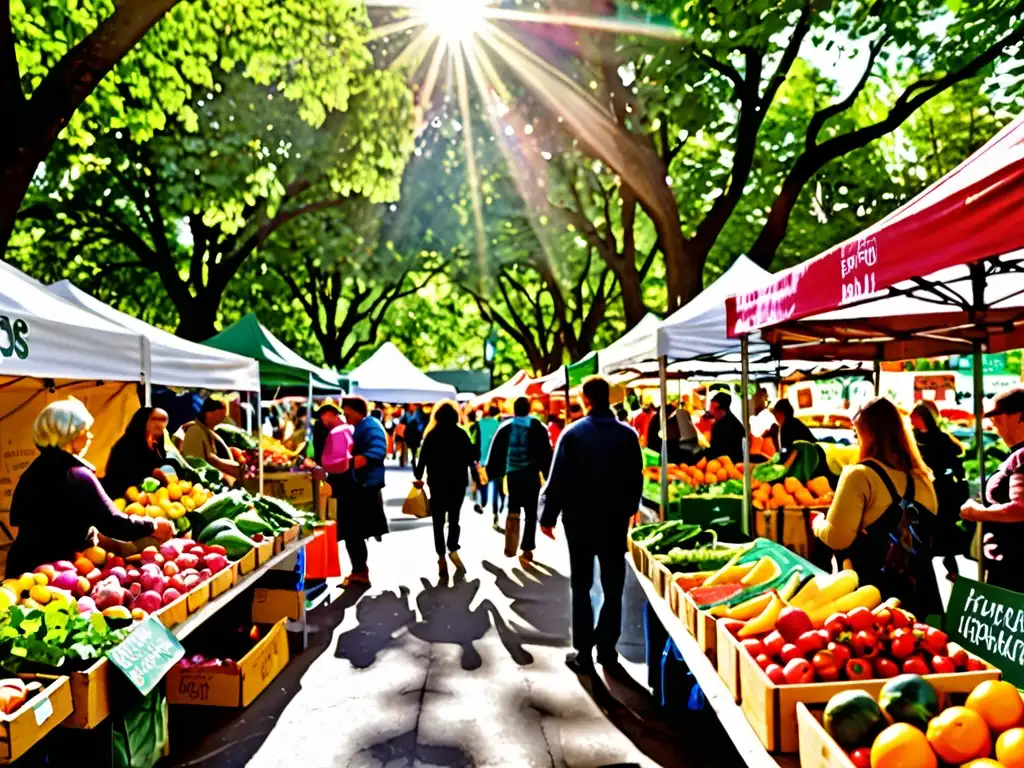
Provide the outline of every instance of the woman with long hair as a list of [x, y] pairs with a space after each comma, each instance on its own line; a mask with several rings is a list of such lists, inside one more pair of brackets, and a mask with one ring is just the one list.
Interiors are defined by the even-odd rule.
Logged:
[[[425, 472], [430, 492], [430, 509], [433, 520], [434, 539], [440, 573], [447, 573], [446, 552], [458, 571], [465, 570], [458, 553], [460, 533], [460, 514], [469, 481], [469, 473], [476, 468], [476, 452], [468, 434], [461, 426], [458, 406], [450, 400], [444, 400], [433, 409], [430, 421], [425, 431], [419, 455], [414, 468], [416, 487], [422, 487]], [[443, 532], [446, 519], [448, 523], [447, 540]]]
[[[899, 597], [911, 611], [920, 616], [941, 610], [931, 559], [922, 558], [909, 578], [914, 588], [902, 590], [901, 576], [884, 571], [887, 554], [902, 522], [901, 499], [912, 500], [919, 513], [935, 515], [938, 506], [931, 474], [911, 436], [908, 423], [890, 399], [876, 396], [858, 411], [853, 420], [860, 447], [859, 463], [845, 468], [840, 478], [835, 496], [826, 516], [814, 519], [813, 530], [816, 537], [837, 553], [840, 563], [847, 558], [866, 583], [874, 583], [884, 594]], [[930, 552], [926, 542], [920, 550]]]
[[156, 469], [166, 464], [166, 453], [164, 438], [168, 423], [168, 413], [160, 408], [142, 407], [136, 411], [125, 430], [112, 449], [107, 462], [106, 472], [102, 484], [109, 495], [113, 498], [123, 497], [129, 487], [137, 485]]
[[939, 528], [936, 546], [937, 554], [943, 554], [943, 564], [947, 572], [947, 578], [954, 578], [958, 571], [955, 555], [967, 552], [969, 542], [966, 536], [957, 526], [960, 516], [960, 509], [970, 496], [963, 463], [964, 446], [955, 438], [940, 427], [936, 417], [937, 410], [933, 402], [925, 401], [917, 405], [910, 413], [910, 419], [917, 446], [925, 463], [933, 473], [933, 482], [939, 506], [938, 510]]

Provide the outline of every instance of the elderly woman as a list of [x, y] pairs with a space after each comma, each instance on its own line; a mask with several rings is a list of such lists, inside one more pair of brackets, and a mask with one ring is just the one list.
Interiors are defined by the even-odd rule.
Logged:
[[13, 495], [10, 515], [11, 523], [20, 529], [8, 555], [5, 573], [15, 577], [45, 563], [63, 559], [73, 559], [75, 552], [92, 545], [93, 528], [109, 538], [128, 541], [150, 536], [164, 541], [174, 536], [174, 527], [170, 520], [134, 519], [118, 511], [96, 477], [94, 469], [84, 458], [92, 436], [89, 430], [95, 420], [81, 402], [70, 399], [51, 404], [42, 410], [34, 423], [33, 438], [41, 453], [22, 474]]

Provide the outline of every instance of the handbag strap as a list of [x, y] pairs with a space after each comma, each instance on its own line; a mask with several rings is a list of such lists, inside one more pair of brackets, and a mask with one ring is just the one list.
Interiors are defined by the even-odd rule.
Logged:
[[907, 473], [907, 482], [905, 493], [901, 496], [896, 489], [895, 485], [888, 473], [880, 464], [873, 460], [868, 459], [861, 464], [871, 469], [880, 477], [891, 497], [892, 504], [896, 504], [902, 501], [913, 501], [915, 496], [915, 486], [912, 473]]

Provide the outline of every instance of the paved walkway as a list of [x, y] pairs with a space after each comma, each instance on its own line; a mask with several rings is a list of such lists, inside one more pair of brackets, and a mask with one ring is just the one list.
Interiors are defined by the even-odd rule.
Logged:
[[[429, 520], [403, 519], [400, 509], [412, 478], [409, 472], [390, 468], [385, 498], [393, 533], [369, 547], [373, 587], [362, 593], [347, 593], [338, 601], [311, 614], [310, 646], [246, 712], [239, 714], [189, 712], [213, 732], [199, 744], [173, 744], [175, 765], [266, 768], [353, 768], [423, 766], [571, 766], [575, 767], [705, 765], [721, 744], [721, 733], [692, 730], [693, 738], [660, 717], [645, 689], [604, 680], [580, 680], [563, 665], [569, 642], [568, 558], [564, 543], [541, 538], [535, 566], [526, 568], [502, 555], [502, 537], [490, 528], [490, 515], [476, 516], [467, 502], [463, 512], [462, 556], [468, 568], [464, 579], [439, 579]], [[644, 651], [634, 643], [638, 621], [634, 605], [621, 649], [628, 660], [642, 661]]]

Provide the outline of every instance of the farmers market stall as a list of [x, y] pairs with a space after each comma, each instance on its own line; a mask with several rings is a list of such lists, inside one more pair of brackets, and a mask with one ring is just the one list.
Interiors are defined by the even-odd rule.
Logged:
[[[945, 631], [922, 623], [870, 584], [870, 577], [849, 570], [829, 575], [774, 542], [758, 539], [746, 544], [722, 543], [710, 529], [677, 521], [638, 525], [630, 531], [628, 560], [647, 598], [647, 644], [651, 683], [667, 708], [697, 706], [702, 699], [714, 711], [744, 762], [751, 766], [803, 766], [807, 768], [863, 768], [870, 750], [872, 767], [936, 766], [934, 754], [956, 765], [999, 752], [995, 736], [1024, 725], [1024, 702], [1012, 685], [1001, 683], [995, 639], [977, 619], [990, 614], [997, 603], [1007, 609], [1024, 605], [1024, 596], [986, 591], [983, 601], [969, 581], [958, 587], [949, 609], [957, 625]], [[977, 737], [965, 743], [948, 737], [946, 719], [973, 722]], [[921, 757], [900, 764], [892, 757], [893, 743], [909, 742]], [[984, 731], [972, 715], [942, 709], [943, 696], [974, 710], [986, 724]]]
[[1024, 114], [958, 167], [905, 205], [855, 237], [765, 283], [737, 293], [727, 301], [729, 335], [738, 339], [757, 333], [784, 357], [831, 359], [838, 357], [877, 361], [967, 353], [973, 356], [975, 435], [979, 466], [984, 469], [982, 413], [984, 409], [983, 353], [1024, 347], [1024, 236], [1019, 220], [1024, 200]]
[[351, 372], [351, 376], [356, 383], [353, 392], [375, 402], [396, 404], [415, 403], [433, 403], [445, 399], [455, 399], [456, 393], [454, 386], [435, 381], [413, 365], [392, 342], [386, 342], [368, 359]]

